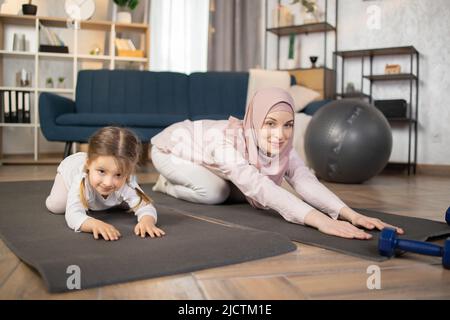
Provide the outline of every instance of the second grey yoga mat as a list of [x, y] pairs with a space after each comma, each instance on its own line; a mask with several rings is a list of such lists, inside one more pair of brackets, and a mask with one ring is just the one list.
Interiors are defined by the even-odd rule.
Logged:
[[161, 238], [138, 238], [133, 232], [136, 220], [133, 214], [118, 210], [90, 213], [91, 216], [112, 224], [121, 231], [122, 237], [119, 241], [110, 242], [93, 239], [92, 235], [87, 233], [76, 233], [68, 228], [63, 215], [54, 215], [48, 212], [44, 204], [51, 187], [51, 182], [15, 182], [11, 183], [0, 183], [0, 236], [7, 246], [22, 260], [36, 269], [40, 273], [51, 292], [68, 291], [77, 281], [73, 276], [80, 275], [81, 289], [98, 286], [187, 272], [226, 265], [283, 254], [295, 250], [296, 246], [286, 237], [278, 234], [251, 229], [233, 228], [201, 220], [177, 213], [170, 207], [157, 205], [159, 216], [158, 225], [166, 232], [166, 236]]
[[[374, 236], [371, 240], [359, 240], [347, 239], [326, 235], [312, 228], [287, 222], [279, 214], [272, 210], [258, 210], [245, 203], [239, 204], [208, 205], [196, 204], [174, 198], [158, 192], [151, 192], [151, 185], [144, 185], [144, 190], [154, 199], [157, 204], [172, 207], [191, 215], [208, 217], [247, 227], [274, 232], [284, 235], [295, 241], [316, 246], [354, 256], [376, 261], [382, 261], [388, 259], [378, 254], [378, 231], [367, 231]], [[405, 230], [405, 235], [399, 237], [415, 240], [424, 241], [429, 239], [450, 236], [450, 227], [444, 223], [423, 219], [390, 214], [364, 209], [355, 209], [361, 213], [373, 217], [378, 218], [387, 223], [401, 227]]]

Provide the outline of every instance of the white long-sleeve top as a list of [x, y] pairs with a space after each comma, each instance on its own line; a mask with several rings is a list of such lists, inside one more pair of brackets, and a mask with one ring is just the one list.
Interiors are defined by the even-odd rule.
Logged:
[[[79, 233], [82, 224], [89, 218], [83, 205], [80, 198], [80, 187], [81, 181], [84, 177], [85, 196], [88, 204], [88, 209], [95, 211], [108, 209], [119, 205], [124, 202], [131, 208], [135, 207], [139, 202], [140, 198], [135, 189], [138, 188], [141, 190], [134, 175], [130, 176], [129, 183], [124, 184], [120, 189], [113, 192], [105, 199], [89, 184], [86, 174], [83, 169], [87, 158], [87, 154], [83, 152], [79, 152], [64, 159], [57, 168], [57, 172], [62, 175], [65, 184], [68, 191], [65, 215], [66, 222], [70, 228]], [[144, 216], [148, 215], [153, 217], [156, 224], [157, 214], [155, 207], [151, 204], [142, 202], [135, 211], [135, 215], [138, 221]]]
[[227, 120], [216, 121], [206, 120], [194, 122], [187, 120], [170, 126], [151, 139], [151, 143], [163, 151], [204, 166], [219, 176], [232, 182], [242, 191], [245, 196], [249, 197], [265, 207], [275, 210], [288, 221], [295, 223], [304, 224], [305, 216], [315, 208], [330, 215], [333, 219], [338, 219], [340, 210], [347, 205], [320, 182], [311, 172], [293, 148], [289, 155], [289, 165], [284, 177], [299, 195], [301, 199], [275, 183], [247, 161], [240, 151], [236, 150], [235, 146], [224, 133], [228, 124]]

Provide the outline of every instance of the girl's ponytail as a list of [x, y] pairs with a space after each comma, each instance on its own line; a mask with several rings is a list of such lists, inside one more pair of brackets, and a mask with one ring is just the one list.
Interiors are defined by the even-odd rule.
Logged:
[[142, 204], [140, 203], [144, 202], [146, 204], [152, 204], [153, 202], [154, 201], [139, 188], [137, 187], [134, 189], [139, 197], [140, 197], [140, 200], [138, 204], [132, 208], [130, 209], [134, 211]]
[[81, 180], [80, 185], [80, 198], [81, 202], [86, 210], [88, 209], [88, 205], [85, 194], [85, 178], [84, 176]]

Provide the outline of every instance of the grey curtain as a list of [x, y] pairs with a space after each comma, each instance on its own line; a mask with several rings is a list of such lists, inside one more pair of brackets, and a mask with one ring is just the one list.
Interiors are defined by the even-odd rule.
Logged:
[[262, 16], [261, 11], [264, 0], [210, 0], [210, 20], [208, 46], [208, 71], [246, 71], [250, 68], [261, 66], [262, 62], [261, 54], [262, 50], [261, 31], [261, 26]]

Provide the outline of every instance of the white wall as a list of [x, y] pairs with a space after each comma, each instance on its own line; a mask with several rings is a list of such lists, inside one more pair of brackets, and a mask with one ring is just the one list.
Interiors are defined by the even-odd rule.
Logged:
[[[450, 69], [450, 0], [396, 0], [390, 1], [382, 0], [374, 1], [340, 0], [338, 38], [338, 50], [349, 50], [367, 48], [413, 45], [420, 53], [419, 119], [419, 133], [418, 162], [425, 164], [450, 164], [450, 97], [450, 77], [447, 73]], [[395, 83], [376, 84], [374, 93], [375, 97], [401, 98], [408, 100], [409, 83]], [[407, 142], [407, 129], [394, 128], [394, 147], [392, 160], [405, 159]], [[395, 60], [393, 56], [385, 59], [378, 59], [374, 72], [382, 73], [385, 63], [391, 62], [400, 63], [403, 70], [410, 71], [408, 60]], [[354, 70], [350, 68], [345, 72], [358, 79], [356, 83], [360, 83], [360, 69]], [[370, 23], [372, 18], [378, 9], [380, 14], [379, 28]]]
[[[448, 73], [450, 69], [450, 1], [446, 0], [339, 0], [338, 50], [348, 50], [413, 45], [420, 53], [419, 121], [418, 164], [450, 164], [450, 77]], [[392, 82], [388, 83], [375, 83], [374, 88], [374, 99], [404, 98], [409, 101], [409, 82]], [[318, 35], [311, 35], [307, 37], [303, 36], [299, 44], [301, 53], [300, 62], [302, 67], [309, 67], [308, 56], [314, 53], [319, 55], [319, 65], [323, 64], [323, 38]], [[405, 161], [407, 157], [407, 144], [408, 132], [407, 127], [393, 126], [394, 144], [391, 161]], [[352, 80], [359, 89], [361, 74], [360, 58], [354, 61], [346, 60], [345, 83]], [[374, 66], [374, 73], [383, 73], [385, 63], [399, 63], [404, 71], [409, 72], [409, 59], [398, 59], [398, 57], [376, 58]], [[269, 63], [269, 68], [274, 66], [274, 44], [270, 45], [270, 41], [274, 41], [272, 36], [269, 40]], [[282, 57], [286, 56], [287, 39], [282, 42]], [[374, 19], [379, 11], [379, 26]], [[364, 91], [368, 92], [369, 84], [366, 80]]]

